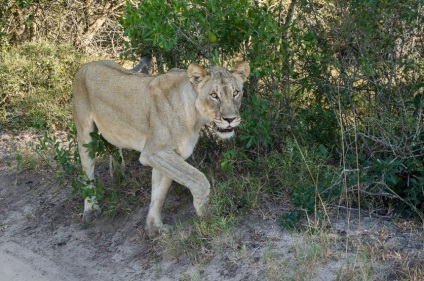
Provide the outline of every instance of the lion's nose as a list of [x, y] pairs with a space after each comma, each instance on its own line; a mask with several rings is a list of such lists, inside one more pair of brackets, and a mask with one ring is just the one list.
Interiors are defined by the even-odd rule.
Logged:
[[237, 118], [222, 118], [229, 123], [230, 124], [232, 124], [230, 123], [236, 119]]

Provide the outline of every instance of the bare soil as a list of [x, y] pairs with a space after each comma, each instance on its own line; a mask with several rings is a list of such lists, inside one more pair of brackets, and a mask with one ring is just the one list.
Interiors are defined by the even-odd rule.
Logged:
[[[405, 269], [423, 272], [424, 264], [422, 226], [406, 221], [368, 214], [360, 218], [352, 214], [347, 220], [346, 213], [335, 219], [324, 236], [287, 232], [277, 224], [278, 206], [265, 206], [242, 218], [230, 236], [225, 234], [216, 241], [217, 248], [202, 249], [206, 259], [194, 260], [186, 255], [175, 256], [166, 251], [158, 243], [147, 238], [143, 229], [148, 208], [149, 186], [142, 186], [135, 196], [133, 204], [126, 206], [125, 211], [113, 216], [104, 216], [92, 225], [84, 225], [81, 220], [82, 202], [79, 195], [71, 195], [71, 190], [60, 183], [52, 172], [42, 169], [15, 170], [15, 149], [18, 143], [23, 144], [34, 138], [29, 134], [14, 134], [0, 133], [0, 281], [27, 280], [43, 281], [58, 280], [174, 280], [362, 280], [365, 274], [353, 272], [364, 271], [372, 264], [371, 276], [367, 280], [405, 280]], [[164, 210], [165, 222], [171, 225], [179, 223], [190, 225], [190, 219], [194, 217], [193, 205], [179, 193], [171, 191]], [[316, 245], [321, 254], [314, 255], [308, 245]], [[149, 176], [149, 168], [139, 167], [144, 176]], [[365, 253], [358, 254], [358, 249], [365, 249]]]

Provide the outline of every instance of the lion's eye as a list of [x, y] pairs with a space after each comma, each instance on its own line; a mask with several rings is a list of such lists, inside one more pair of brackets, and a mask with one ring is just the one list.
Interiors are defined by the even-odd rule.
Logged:
[[210, 93], [210, 97], [215, 100], [218, 100], [219, 99], [217, 94], [216, 93], [212, 93], [211, 95]]
[[239, 91], [235, 91], [233, 94], [233, 98], [237, 98], [239, 96], [240, 92]]

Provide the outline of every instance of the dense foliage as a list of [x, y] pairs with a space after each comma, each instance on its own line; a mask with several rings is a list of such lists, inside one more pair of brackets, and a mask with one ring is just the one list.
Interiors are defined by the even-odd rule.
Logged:
[[422, 65], [423, 41], [421, 2], [404, 0], [367, 1], [363, 0], [347, 1], [220, 1], [177, 0], [165, 1], [153, 0], [141, 2], [135, 6], [128, 2], [124, 16], [121, 20], [132, 49], [139, 54], [150, 54], [158, 59], [159, 71], [175, 66], [182, 67], [193, 61], [214, 64], [231, 64], [237, 59], [249, 59], [253, 71], [246, 92], [246, 103], [244, 109], [244, 123], [237, 139], [238, 147], [224, 153], [223, 166], [229, 172], [254, 174], [269, 191], [278, 193], [289, 190], [292, 204], [300, 210], [311, 213], [323, 207], [322, 201], [338, 203], [343, 202], [349, 207], [366, 206], [384, 210], [394, 207], [407, 213], [421, 214], [424, 200], [423, 131], [423, 70]]

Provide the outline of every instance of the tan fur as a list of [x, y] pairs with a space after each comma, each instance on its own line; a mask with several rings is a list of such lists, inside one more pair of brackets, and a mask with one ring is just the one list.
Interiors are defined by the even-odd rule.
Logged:
[[[79, 150], [83, 168], [89, 180], [94, 180], [94, 160], [89, 157], [87, 151], [82, 145], [92, 141], [89, 134], [97, 129], [107, 141], [119, 148], [135, 149], [141, 153], [139, 160], [143, 164], [153, 167], [152, 178], [152, 197], [145, 228], [151, 236], [162, 228], [162, 221], [160, 211], [169, 188], [173, 180], [189, 188], [193, 196], [194, 206], [198, 215], [202, 215], [209, 196], [210, 185], [205, 175], [184, 161], [191, 155], [198, 139], [200, 130], [207, 122], [214, 121], [219, 136], [226, 138], [233, 136], [232, 128], [240, 123], [239, 109], [242, 96], [242, 87], [250, 71], [249, 64], [245, 62], [239, 63], [232, 71], [219, 67], [204, 69], [196, 64], [191, 64], [187, 71], [176, 69], [160, 76], [150, 76], [130, 71], [111, 61], [99, 61], [83, 65], [76, 74], [73, 86], [73, 114], [78, 133]], [[100, 212], [95, 197], [85, 198], [84, 220], [90, 220], [98, 216]]]

